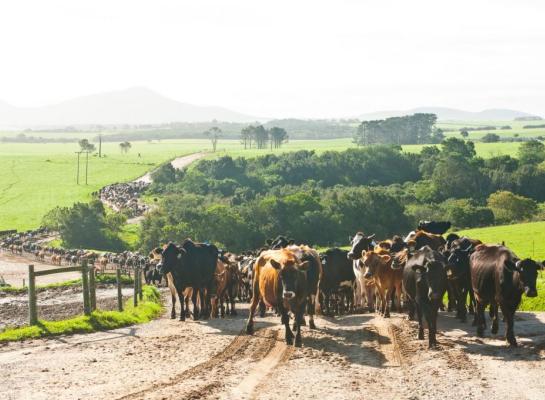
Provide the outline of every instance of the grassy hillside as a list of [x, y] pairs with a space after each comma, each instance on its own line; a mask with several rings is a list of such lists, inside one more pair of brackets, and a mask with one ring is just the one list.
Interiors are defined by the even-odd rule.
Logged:
[[[169, 159], [189, 153], [211, 149], [209, 140], [188, 139], [182, 140], [142, 141], [132, 143], [132, 147], [128, 154], [121, 154], [117, 143], [103, 143], [103, 153], [107, 157], [100, 159], [92, 156], [89, 161], [89, 174], [88, 185], [76, 185], [76, 156], [74, 152], [78, 150], [77, 144], [38, 144], [0, 143], [0, 225], [0, 229], [28, 229], [38, 226], [44, 213], [57, 205], [66, 206], [78, 201], [86, 201], [90, 199], [91, 193], [108, 184], [134, 179]], [[273, 149], [271, 153], [278, 153], [305, 149], [320, 152], [328, 150], [342, 150], [354, 146], [350, 139], [334, 139], [332, 140], [297, 140], [284, 144], [281, 149]], [[244, 149], [238, 140], [219, 140], [218, 151], [209, 157], [215, 157], [227, 154], [234, 156], [253, 157], [270, 153], [270, 149]], [[502, 154], [516, 155], [519, 143], [476, 143], [477, 153], [484, 157]], [[420, 152], [422, 145], [404, 146], [404, 150], [411, 152]], [[85, 173], [82, 164], [81, 177]]]
[[476, 238], [486, 243], [500, 243], [505, 240], [505, 245], [509, 247], [520, 257], [530, 257], [537, 260], [545, 260], [545, 221], [536, 222], [516, 224], [466, 230], [458, 232], [469, 237]]
[[[499, 226], [460, 231], [459, 233], [470, 237], [479, 239], [486, 243], [501, 243], [502, 241], [520, 257], [529, 257], [539, 261], [545, 260], [545, 221]], [[534, 298], [528, 298], [524, 296], [520, 308], [521, 310], [530, 311], [545, 311], [545, 274], [542, 270], [539, 274], [537, 286], [538, 292], [538, 297]]]

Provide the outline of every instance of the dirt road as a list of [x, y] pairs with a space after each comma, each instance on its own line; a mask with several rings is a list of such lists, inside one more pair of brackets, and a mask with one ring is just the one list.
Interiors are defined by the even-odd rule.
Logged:
[[[59, 268], [58, 266], [55, 266], [34, 260], [30, 258], [12, 254], [7, 251], [0, 251], [0, 274], [9, 285], [20, 287], [23, 285], [23, 278], [28, 285], [28, 265], [32, 263], [35, 267], [35, 271], [45, 270]], [[37, 278], [37, 285], [44, 285], [52, 283], [62, 282], [67, 280], [76, 279], [81, 277], [81, 273], [77, 272], [69, 272], [67, 273], [63, 273], [41, 276]]]
[[317, 318], [318, 330], [303, 332], [303, 348], [298, 349], [284, 345], [278, 317], [269, 314], [266, 318], [256, 320], [256, 335], [248, 336], [242, 332], [247, 314], [247, 305], [242, 305], [239, 317], [198, 322], [188, 321], [184, 323], [164, 317], [144, 325], [92, 334], [0, 346], [0, 367], [5, 389], [1, 397], [9, 399], [75, 399], [281, 399], [488, 399], [495, 398], [542, 399], [545, 391], [545, 313], [521, 313], [515, 325], [521, 346], [516, 349], [507, 348], [502, 340], [489, 338], [482, 340], [473, 336], [474, 329], [468, 324], [459, 324], [450, 316], [442, 315], [440, 321], [439, 350], [429, 350], [424, 342], [417, 341], [415, 326], [398, 314], [387, 320], [370, 314], [345, 316], [338, 318]]
[[[180, 157], [179, 157], [171, 161], [171, 165], [176, 169], [180, 169], [184, 168], [193, 162], [205, 156], [207, 153], [195, 153]], [[153, 172], [152, 170], [144, 175], [134, 180], [134, 182], [140, 182], [151, 183], [152, 179], [151, 175]]]

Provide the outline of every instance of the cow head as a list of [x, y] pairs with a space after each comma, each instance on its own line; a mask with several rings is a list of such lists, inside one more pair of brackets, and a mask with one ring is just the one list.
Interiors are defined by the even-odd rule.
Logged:
[[174, 243], [170, 243], [166, 245], [161, 254], [161, 261], [157, 265], [157, 269], [160, 273], [164, 275], [174, 270], [184, 254], [185, 254], [185, 249], [177, 247]]
[[298, 291], [300, 288], [302, 276], [302, 272], [307, 270], [310, 263], [307, 261], [301, 263], [291, 260], [281, 263], [273, 259], [272, 258], [269, 262], [271, 266], [279, 271], [279, 277], [282, 288], [282, 298], [286, 301], [294, 300]]
[[520, 279], [527, 297], [537, 297], [537, 290], [536, 285], [538, 270], [542, 268], [538, 263], [528, 258], [524, 259], [516, 262], [515, 266], [520, 275]]
[[434, 302], [438, 302], [442, 301], [442, 297], [446, 289], [445, 260], [443, 256], [426, 245], [425, 247], [415, 252], [411, 258], [411, 262], [410, 266], [416, 274], [416, 285], [420, 288], [421, 292], [426, 290], [429, 299]]
[[375, 233], [369, 236], [365, 236], [362, 232], [358, 232], [353, 238], [349, 237], [352, 246], [351, 249], [347, 255], [348, 259], [355, 260], [359, 259], [362, 252], [372, 249], [373, 244], [373, 240], [375, 236]]
[[455, 247], [450, 250], [443, 251], [443, 254], [447, 261], [446, 266], [447, 275], [451, 280], [461, 275], [464, 271], [464, 267], [467, 267], [469, 262], [469, 258], [473, 249], [472, 244], [468, 244], [470, 245], [466, 248]]
[[383, 254], [379, 254], [372, 251], [367, 251], [362, 254], [362, 261], [365, 268], [365, 272], [364, 276], [366, 279], [370, 279], [375, 276], [379, 268], [383, 265], [388, 263], [391, 259], [390, 255]]

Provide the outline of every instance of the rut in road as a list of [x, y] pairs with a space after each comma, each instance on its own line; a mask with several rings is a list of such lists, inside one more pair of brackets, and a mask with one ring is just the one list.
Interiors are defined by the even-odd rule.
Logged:
[[270, 328], [266, 328], [257, 331], [252, 337], [241, 331], [227, 347], [206, 361], [180, 373], [170, 377], [163, 381], [157, 382], [140, 391], [128, 394], [118, 399], [162, 399], [167, 398], [202, 399], [212, 396], [216, 398], [225, 392], [234, 393], [226, 397], [241, 399], [250, 398], [255, 388], [274, 366], [289, 356], [288, 347], [277, 338], [279, 332]]

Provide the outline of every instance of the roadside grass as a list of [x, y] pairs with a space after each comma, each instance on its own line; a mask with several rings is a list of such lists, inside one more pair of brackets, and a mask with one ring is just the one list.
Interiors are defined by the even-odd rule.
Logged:
[[87, 333], [105, 330], [115, 329], [130, 325], [145, 323], [150, 321], [161, 313], [162, 309], [160, 298], [160, 294], [157, 288], [149, 286], [143, 286], [143, 299], [136, 308], [132, 304], [132, 300], [126, 302], [124, 311], [95, 311], [89, 316], [79, 316], [74, 318], [58, 321], [46, 321], [40, 320], [38, 325], [15, 328], [9, 328], [0, 333], [0, 342], [17, 341], [52, 336], [80, 333]]
[[[38, 292], [59, 288], [65, 288], [82, 285], [81, 279], [76, 279], [72, 280], [68, 280], [63, 282], [58, 282], [45, 285], [38, 285], [36, 288]], [[116, 284], [116, 275], [110, 274], [98, 274], [95, 279], [96, 284]], [[5, 286], [0, 288], [0, 293], [21, 294], [26, 293], [29, 289], [26, 287], [21, 287]], [[128, 285], [133, 284], [134, 280], [127, 275], [121, 275], [121, 283], [124, 285]]]
[[139, 239], [139, 224], [125, 224], [122, 228], [120, 233], [120, 237], [123, 242], [126, 243], [127, 247], [131, 250], [135, 250], [137, 247]]

